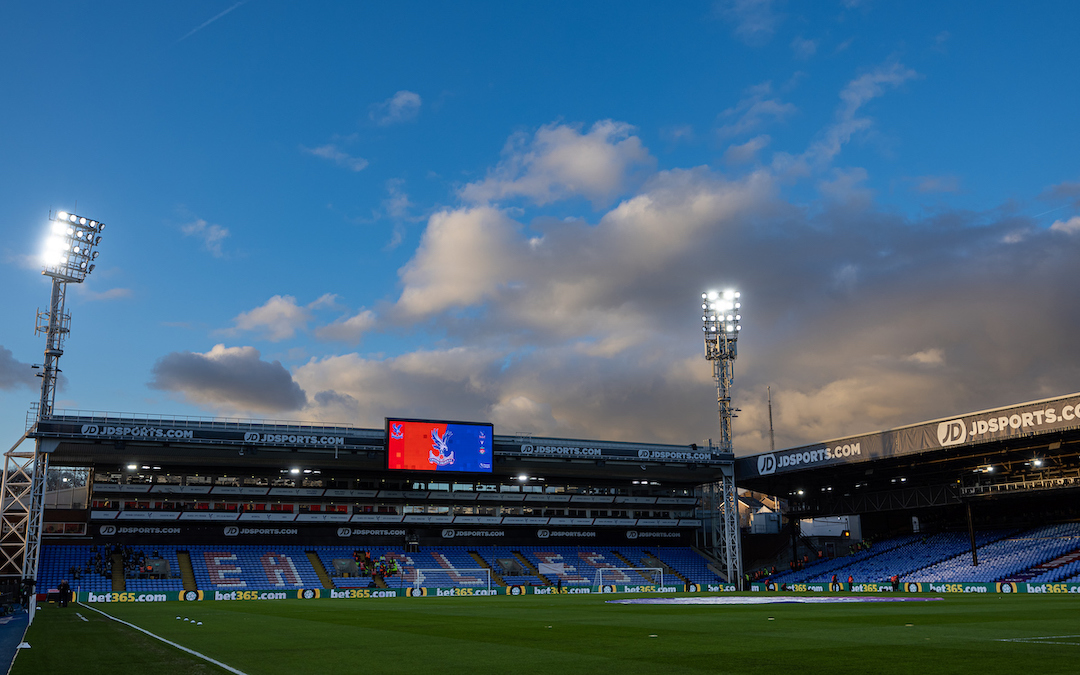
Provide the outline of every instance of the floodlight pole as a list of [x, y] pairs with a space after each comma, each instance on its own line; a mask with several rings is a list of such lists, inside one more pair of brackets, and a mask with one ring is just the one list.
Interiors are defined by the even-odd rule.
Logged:
[[[46, 336], [44, 359], [39, 375], [42, 379], [40, 398], [36, 406], [35, 431], [38, 423], [51, 417], [54, 409], [59, 358], [63, 353], [63, 343], [70, 329], [70, 315], [65, 311], [67, 283], [82, 283], [95, 266], [92, 261], [98, 256], [95, 248], [100, 242], [104, 223], [60, 211], [54, 216], [50, 215], [52, 234], [42, 275], [51, 277], [51, 293], [47, 311], [38, 311], [35, 332]], [[20, 578], [27, 593], [34, 593], [39, 563], [49, 454], [57, 445], [56, 441], [36, 438], [34, 452], [17, 452], [18, 444], [5, 454], [5, 463], [0, 492], [0, 576]], [[36, 605], [32, 594], [28, 605], [31, 623]]]
[[[734, 416], [730, 395], [733, 378], [733, 363], [737, 356], [737, 341], [741, 328], [741, 304], [739, 292], [730, 291], [702, 293], [701, 305], [706, 359], [712, 362], [714, 379], [717, 387], [718, 414], [720, 427], [719, 452], [727, 454], [733, 453], [732, 420]], [[743, 584], [741, 542], [737, 496], [733, 464], [723, 467], [721, 480], [709, 487], [712, 516], [712, 552], [723, 566], [729, 581], [741, 589]]]

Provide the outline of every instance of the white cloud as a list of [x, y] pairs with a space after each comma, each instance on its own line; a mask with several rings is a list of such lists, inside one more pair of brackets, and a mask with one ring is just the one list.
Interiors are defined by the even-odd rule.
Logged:
[[405, 287], [398, 304], [407, 315], [422, 315], [456, 306], [461, 307], [479, 302], [491, 296], [507, 281], [524, 246], [519, 237], [520, 226], [498, 210], [487, 206], [440, 212], [432, 215], [417, 252], [400, 273]]
[[1050, 226], [1050, 230], [1057, 232], [1061, 232], [1069, 234], [1075, 234], [1080, 233], [1080, 216], [1074, 216], [1067, 220], [1057, 220]]
[[929, 175], [927, 176], [921, 176], [914, 179], [914, 189], [918, 192], [924, 194], [949, 193], [955, 193], [960, 191], [960, 181], [958, 177], [950, 175], [943, 175], [939, 176]]
[[128, 288], [113, 288], [102, 292], [98, 292], [86, 287], [82, 283], [77, 286], [79, 296], [90, 301], [104, 301], [132, 297], [133, 291]]
[[767, 135], [759, 135], [740, 145], [733, 145], [728, 147], [723, 156], [724, 162], [731, 165], [737, 165], [751, 163], [757, 161], [758, 157], [758, 152], [767, 146], [771, 141], [771, 137]]
[[737, 37], [748, 44], [756, 46], [762, 45], [770, 41], [780, 20], [773, 7], [773, 0], [725, 0], [718, 4], [721, 14], [735, 26], [734, 32]]
[[234, 335], [242, 331], [259, 331], [266, 340], [279, 341], [293, 338], [297, 331], [305, 329], [312, 316], [309, 308], [298, 306], [295, 297], [288, 295], [274, 295], [264, 305], [238, 315], [233, 319], [234, 327], [224, 332]]
[[769, 123], [782, 121], [797, 112], [797, 108], [792, 104], [783, 102], [778, 98], [772, 96], [772, 82], [765, 82], [749, 89], [746, 96], [734, 107], [726, 110], [721, 114], [721, 118], [731, 120], [720, 127], [717, 133], [722, 138], [728, 138], [755, 131]]
[[311, 148], [300, 146], [301, 150], [306, 153], [330, 161], [338, 166], [342, 167], [354, 172], [358, 172], [363, 170], [368, 166], [369, 162], [364, 158], [353, 156], [340, 149], [337, 145], [330, 143], [319, 147]]
[[214, 224], [209, 224], [203, 218], [181, 226], [183, 235], [194, 237], [201, 240], [205, 248], [215, 257], [223, 257], [222, 245], [224, 241], [230, 234], [227, 228]]
[[211, 410], [234, 413], [239, 412], [272, 413], [299, 410], [305, 406], [307, 396], [279, 361], [267, 362], [262, 360], [260, 352], [253, 347], [227, 347], [218, 343], [208, 353], [176, 352], [168, 354], [157, 361], [152, 370], [153, 380], [148, 384], [151, 388], [179, 393], [188, 401]]
[[405, 90], [401, 90], [385, 101], [372, 106], [369, 115], [370, 119], [380, 126], [386, 126], [416, 119], [422, 104], [422, 100], [419, 94]]
[[364, 334], [372, 329], [376, 323], [376, 314], [369, 310], [361, 310], [357, 314], [347, 317], [342, 317], [330, 324], [316, 328], [315, 333], [317, 338], [325, 340], [338, 341], [355, 344], [359, 342]]
[[468, 184], [461, 191], [462, 198], [469, 202], [482, 203], [524, 197], [540, 205], [580, 195], [598, 205], [607, 203], [628, 189], [638, 169], [653, 166], [654, 160], [637, 136], [632, 135], [633, 127], [624, 123], [605, 120], [596, 123], [583, 135], [578, 127], [558, 124], [544, 125], [530, 138], [525, 134], [514, 134], [503, 149], [503, 158], [484, 180]]
[[790, 45], [795, 57], [799, 59], [805, 60], [810, 58], [816, 54], [818, 45], [817, 41], [800, 37], [795, 37]]
[[870, 101], [883, 95], [888, 88], [894, 88], [918, 76], [916, 72], [898, 63], [891, 63], [877, 68], [856, 78], [847, 84], [840, 94], [841, 104], [836, 113], [836, 121], [826, 129], [821, 138], [812, 144], [804, 154], [802, 160], [812, 165], [820, 166], [828, 163], [840, 152], [842, 148], [856, 133], [868, 131], [873, 125], [871, 118], [858, 116], [860, 109]]
[[14, 358], [12, 351], [0, 345], [0, 390], [13, 390], [17, 388], [35, 388], [39, 386], [39, 381], [36, 376], [37, 371], [33, 370], [30, 363], [23, 363]]

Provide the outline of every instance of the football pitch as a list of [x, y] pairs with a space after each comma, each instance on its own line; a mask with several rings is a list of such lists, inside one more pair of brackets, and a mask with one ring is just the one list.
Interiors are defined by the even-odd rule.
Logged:
[[[246, 675], [366, 673], [524, 673], [728, 673], [774, 675], [787, 672], [834, 673], [1075, 673], [1080, 671], [1080, 598], [1064, 595], [956, 595], [932, 601], [835, 604], [681, 605], [617, 605], [608, 601], [649, 597], [638, 595], [537, 596], [474, 598], [399, 598], [327, 601], [105, 603], [57, 608], [43, 603], [12, 670], [15, 675], [71, 673], [107, 675], [240, 672]], [[94, 611], [99, 610], [174, 644], [164, 642]]]

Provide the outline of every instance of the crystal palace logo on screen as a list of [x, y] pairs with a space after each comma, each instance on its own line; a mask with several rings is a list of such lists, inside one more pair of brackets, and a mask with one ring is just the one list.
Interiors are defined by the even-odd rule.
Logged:
[[453, 451], [450, 451], [447, 445], [452, 434], [448, 429], [440, 438], [438, 427], [434, 427], [431, 431], [432, 449], [429, 453], [429, 462], [441, 466], [445, 466], [454, 463], [455, 460]]
[[486, 454], [486, 446], [485, 448], [486, 440], [486, 436], [484, 432], [480, 431], [478, 436], [480, 444], [479, 451], [480, 456]]
[[405, 438], [402, 430], [403, 424], [399, 423], [392, 423], [391, 438], [398, 440]]

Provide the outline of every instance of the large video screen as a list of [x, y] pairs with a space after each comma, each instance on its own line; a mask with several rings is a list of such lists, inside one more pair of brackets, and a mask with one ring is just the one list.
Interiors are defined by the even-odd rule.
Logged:
[[493, 438], [493, 428], [492, 424], [386, 418], [386, 439], [389, 469], [421, 471], [477, 472], [488, 473], [492, 472]]

